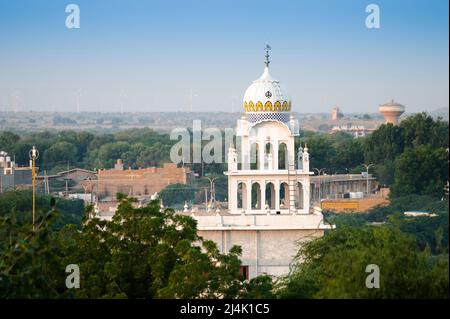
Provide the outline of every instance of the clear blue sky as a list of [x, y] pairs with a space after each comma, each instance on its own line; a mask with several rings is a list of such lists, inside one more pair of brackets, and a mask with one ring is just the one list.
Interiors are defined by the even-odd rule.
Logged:
[[[283, 83], [292, 97], [294, 110], [301, 112], [328, 112], [333, 105], [339, 105], [346, 112], [376, 112], [378, 105], [393, 98], [406, 105], [408, 111], [430, 110], [449, 106], [448, 0], [394, 0], [384, 1], [366, 0], [250, 1], [218, 0], [212, 1], [188, 0], [178, 1], [104, 0], [48, 1], [0, 0], [0, 109], [76, 111], [76, 91], [82, 89], [79, 100], [81, 111], [120, 111], [121, 100], [126, 111], [189, 111], [190, 89], [194, 92], [193, 111], [240, 110], [242, 96], [248, 85], [262, 73], [265, 42], [271, 44], [271, 74]], [[81, 29], [67, 29], [65, 8], [68, 3], [77, 3], [81, 11]], [[381, 10], [381, 29], [366, 29], [366, 6], [371, 3], [377, 3]]]

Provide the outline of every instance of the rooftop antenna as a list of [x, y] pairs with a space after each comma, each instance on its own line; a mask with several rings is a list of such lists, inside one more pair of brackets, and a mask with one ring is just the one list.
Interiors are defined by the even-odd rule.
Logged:
[[264, 64], [265, 62], [266, 67], [269, 67], [270, 62], [269, 57], [270, 57], [269, 52], [271, 49], [270, 45], [268, 44], [267, 43], [264, 49], [265, 51], [265, 59]]

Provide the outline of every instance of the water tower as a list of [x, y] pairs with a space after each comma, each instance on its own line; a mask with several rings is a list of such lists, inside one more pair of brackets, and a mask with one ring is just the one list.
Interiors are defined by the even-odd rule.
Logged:
[[405, 112], [405, 106], [396, 102], [392, 99], [390, 102], [383, 104], [379, 106], [379, 112], [383, 115], [385, 119], [385, 124], [390, 123], [397, 126], [399, 117]]

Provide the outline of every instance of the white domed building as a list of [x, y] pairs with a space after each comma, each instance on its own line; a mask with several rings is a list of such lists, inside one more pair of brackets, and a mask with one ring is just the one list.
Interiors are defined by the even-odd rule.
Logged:
[[242, 263], [242, 271], [249, 279], [264, 273], [275, 276], [285, 275], [289, 272], [292, 261], [299, 249], [298, 243], [322, 236], [325, 230], [333, 227], [324, 223], [321, 211], [310, 207], [310, 178], [309, 157], [307, 145], [295, 150], [295, 137], [299, 135], [299, 127], [298, 122], [291, 113], [292, 102], [281, 83], [272, 77], [269, 70], [269, 51], [270, 47], [266, 46], [265, 68], [262, 75], [249, 86], [244, 95], [243, 104], [244, 113], [237, 124], [236, 139], [236, 146], [230, 145], [228, 152], [228, 169], [225, 173], [228, 177], [228, 211], [205, 214], [197, 213], [192, 216], [197, 219], [199, 235], [206, 239], [214, 240], [222, 252], [226, 252], [234, 245], [239, 245], [243, 248]]

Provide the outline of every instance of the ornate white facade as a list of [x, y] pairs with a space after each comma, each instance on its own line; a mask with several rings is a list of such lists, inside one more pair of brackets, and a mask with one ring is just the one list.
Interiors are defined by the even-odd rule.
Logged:
[[206, 239], [211, 239], [217, 243], [222, 252], [226, 252], [234, 245], [240, 245], [243, 249], [242, 264], [248, 268], [249, 278], [265, 273], [277, 276], [288, 273], [292, 261], [299, 249], [298, 243], [316, 237], [322, 236], [324, 229], [332, 227], [324, 224], [321, 212], [310, 208], [310, 178], [309, 155], [307, 146], [295, 150], [295, 137], [299, 135], [298, 121], [291, 115], [291, 101], [286, 91], [281, 87], [280, 82], [272, 78], [269, 71], [269, 47], [266, 47], [265, 67], [262, 76], [253, 82], [245, 92], [243, 101], [244, 113], [237, 124], [236, 145], [230, 145], [228, 152], [228, 169], [225, 173], [228, 177], [228, 213], [193, 214], [198, 222], [199, 234]]
[[288, 123], [277, 120], [269, 119], [253, 122], [248, 121], [244, 115], [238, 122], [237, 137], [240, 141], [239, 157], [235, 148], [231, 146], [228, 152], [228, 169], [225, 173], [228, 177], [229, 211], [233, 214], [245, 213], [250, 214], [308, 214], [310, 210], [309, 196], [310, 186], [309, 156], [307, 147], [297, 150], [297, 165], [295, 162], [294, 139], [298, 134], [298, 124], [291, 116]]

